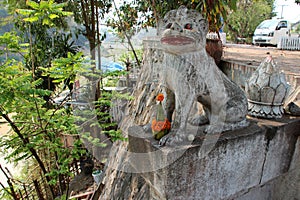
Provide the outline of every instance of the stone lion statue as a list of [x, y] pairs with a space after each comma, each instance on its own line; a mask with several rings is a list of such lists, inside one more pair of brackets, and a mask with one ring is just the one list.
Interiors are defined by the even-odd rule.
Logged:
[[231, 130], [247, 126], [246, 116], [247, 114], [247, 99], [243, 90], [226, 77], [217, 66], [211, 56], [209, 56], [205, 49], [206, 43], [206, 37], [208, 30], [208, 24], [201, 14], [194, 10], [190, 10], [185, 7], [180, 7], [179, 9], [168, 12], [159, 24], [158, 32], [163, 50], [164, 54], [163, 59], [163, 68], [160, 76], [162, 84], [166, 89], [166, 96], [165, 107], [168, 119], [173, 122], [171, 133], [163, 137], [160, 141], [161, 145], [178, 143], [187, 137], [186, 128], [188, 121], [189, 115], [196, 100], [201, 103], [205, 112], [192, 120], [190, 123], [200, 125], [209, 123], [205, 131], [206, 133], [211, 134], [220, 133], [224, 131]]

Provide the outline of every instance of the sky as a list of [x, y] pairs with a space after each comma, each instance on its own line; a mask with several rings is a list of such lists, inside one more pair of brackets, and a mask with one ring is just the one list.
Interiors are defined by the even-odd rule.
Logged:
[[274, 6], [275, 4], [275, 10], [274, 10], [277, 14], [276, 18], [280, 18], [281, 16], [286, 19], [292, 22], [296, 22], [300, 20], [300, 5], [297, 5], [295, 2], [295, 0], [275, 0]]

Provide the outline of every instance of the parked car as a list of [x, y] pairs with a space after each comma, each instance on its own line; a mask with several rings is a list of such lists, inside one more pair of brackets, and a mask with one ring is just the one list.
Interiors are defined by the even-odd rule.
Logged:
[[291, 24], [286, 20], [282, 19], [269, 19], [260, 23], [255, 30], [252, 42], [255, 45], [261, 45], [259, 46], [268, 45], [273, 45], [277, 46], [282, 36], [288, 36], [290, 33], [291, 28]]

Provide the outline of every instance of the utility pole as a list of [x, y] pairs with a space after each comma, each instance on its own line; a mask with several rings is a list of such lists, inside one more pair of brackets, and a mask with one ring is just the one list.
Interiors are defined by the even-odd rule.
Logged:
[[[278, 5], [281, 6], [281, 17], [280, 17], [282, 20], [283, 16], [283, 10], [285, 6], [289, 6], [284, 4], [282, 5]], [[285, 0], [285, 1], [286, 1], [287, 0]]]

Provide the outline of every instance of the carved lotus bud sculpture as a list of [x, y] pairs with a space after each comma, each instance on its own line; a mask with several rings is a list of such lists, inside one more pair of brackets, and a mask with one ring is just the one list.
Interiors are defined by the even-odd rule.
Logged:
[[284, 111], [283, 108], [283, 104], [288, 93], [289, 85], [285, 78], [285, 74], [279, 71], [279, 70], [275, 64], [273, 58], [269, 55], [260, 65], [252, 75], [246, 83], [246, 94], [248, 98], [248, 114], [252, 116], [264, 118], [281, 118]]

